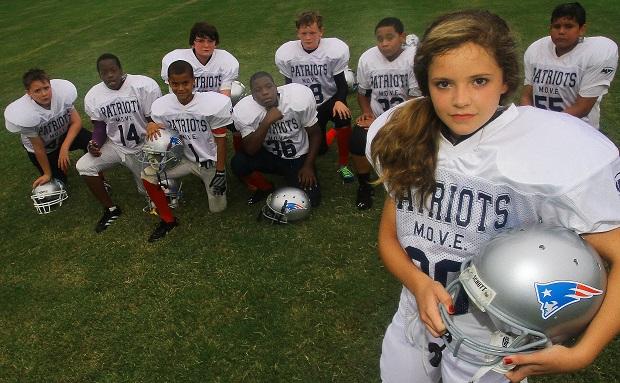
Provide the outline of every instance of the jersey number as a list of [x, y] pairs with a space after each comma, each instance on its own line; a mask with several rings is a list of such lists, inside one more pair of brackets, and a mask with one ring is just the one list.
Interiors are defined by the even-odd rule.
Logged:
[[382, 105], [383, 111], [386, 111], [392, 107], [401, 103], [404, 101], [401, 97], [394, 97], [390, 99], [389, 100], [384, 98], [377, 99], [377, 103], [378, 102]]
[[553, 111], [562, 112], [563, 110], [561, 105], [563, 102], [562, 98], [550, 97], [538, 95], [534, 95], [534, 103], [537, 108], [543, 109], [547, 109]]
[[320, 104], [323, 102], [324, 98], [322, 92], [321, 85], [319, 84], [313, 84], [308, 87], [312, 90], [312, 91], [314, 95], [316, 103], [319, 104]]
[[291, 158], [295, 156], [297, 152], [292, 140], [289, 139], [284, 141], [270, 140], [265, 141], [268, 145], [272, 145], [272, 152], [276, 155], [280, 157]]
[[132, 122], [126, 132], [127, 134], [125, 138], [124, 126], [122, 125], [118, 125], [118, 127], [120, 134], [121, 141], [123, 146], [127, 146], [126, 140], [127, 141], [133, 141], [135, 142], [134, 146], [136, 146], [140, 144], [140, 139], [135, 126]]
[[[434, 264], [434, 280], [440, 283], [445, 287], [447, 283], [448, 275], [449, 272], [455, 273], [459, 272], [461, 267], [461, 262], [457, 262], [452, 260], [444, 259]], [[419, 262], [420, 268], [425, 274], [429, 275], [430, 262], [425, 253], [421, 250], [417, 248], [409, 246], [405, 250], [408, 255], [411, 259]]]

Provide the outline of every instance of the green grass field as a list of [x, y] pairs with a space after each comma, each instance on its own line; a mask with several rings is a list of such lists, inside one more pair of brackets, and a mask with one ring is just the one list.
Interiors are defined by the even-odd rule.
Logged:
[[[136, 192], [128, 171], [121, 167], [107, 173], [113, 187], [112, 198], [122, 206], [125, 214], [107, 231], [96, 235], [93, 229], [102, 212], [73, 168], [69, 178], [69, 198], [59, 211], [43, 216], [36, 215], [29, 197], [35, 172], [19, 143], [19, 137], [0, 128], [0, 138], [4, 178], [0, 197], [0, 382], [379, 382], [379, 354], [383, 334], [396, 308], [400, 286], [377, 259], [376, 236], [383, 192], [377, 188], [376, 207], [363, 213], [353, 208], [356, 185], [342, 185], [337, 178], [335, 147], [318, 161], [325, 202], [306, 221], [284, 227], [255, 222], [259, 207], [246, 207], [247, 191], [235, 180], [230, 179], [229, 209], [220, 215], [209, 214], [204, 189], [197, 177], [184, 178], [184, 204], [176, 211], [182, 225], [156, 245], [145, 242], [157, 219], [142, 212], [144, 201]], [[420, 34], [435, 15], [467, 6], [487, 8], [505, 17], [517, 31], [522, 49], [547, 32], [548, 17], [556, 1], [395, 1], [390, 3], [349, 1], [262, 2], [258, 1], [93, 1], [75, 2], [49, 1], [3, 1], [0, 5], [0, 42], [0, 107], [22, 95], [21, 75], [31, 67], [43, 67], [54, 77], [69, 79], [79, 88], [77, 107], [89, 128], [82, 104], [86, 91], [99, 81], [94, 60], [103, 52], [118, 54], [126, 72], [159, 78], [160, 60], [167, 51], [186, 46], [188, 30], [195, 21], [205, 19], [217, 26], [221, 36], [220, 46], [234, 54], [241, 63], [240, 79], [247, 85], [250, 74], [265, 69], [280, 79], [272, 59], [279, 44], [295, 38], [293, 16], [303, 9], [319, 9], [326, 18], [326, 35], [341, 38], [351, 46], [351, 68], [355, 68], [360, 54], [374, 44], [373, 31], [376, 22], [387, 15], [401, 17], [410, 33]], [[586, 371], [566, 376], [530, 379], [530, 382], [620, 382], [617, 366], [620, 345], [617, 339]], [[589, 34], [620, 40], [620, 8], [616, 1], [583, 1], [588, 13]], [[618, 78], [602, 105], [602, 130], [620, 144], [620, 82]], [[355, 114], [359, 111], [353, 97], [349, 98]]]

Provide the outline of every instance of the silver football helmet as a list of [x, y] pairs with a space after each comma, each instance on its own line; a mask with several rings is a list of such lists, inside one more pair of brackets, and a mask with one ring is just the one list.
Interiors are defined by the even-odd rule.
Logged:
[[410, 34], [406, 36], [405, 44], [404, 44], [403, 48], [408, 47], [412, 47], [417, 48], [417, 47], [419, 43], [419, 39], [417, 35], [413, 34]]
[[276, 190], [269, 195], [265, 205], [262, 209], [262, 215], [268, 219], [278, 223], [286, 223], [301, 220], [307, 217], [310, 213], [311, 203], [309, 197], [303, 190], [293, 187], [284, 187]]
[[231, 91], [231, 96], [230, 96], [233, 106], [238, 102], [244, 97], [247, 95], [246, 90], [246, 86], [245, 88], [244, 84], [237, 80], [236, 80], [232, 82]]
[[345, 70], [345, 77], [348, 87], [349, 93], [353, 93], [357, 91], [358, 85], [357, 81], [356, 80], [356, 76], [354, 71], [347, 67]]
[[160, 180], [159, 184], [163, 190], [167, 198], [169, 207], [174, 209], [178, 207], [183, 194], [182, 191], [182, 182], [177, 182], [177, 179], [168, 178]]
[[[575, 233], [565, 228], [539, 225], [528, 228], [511, 230], [500, 234], [485, 245], [480, 252], [462, 265], [459, 278], [446, 287], [455, 300], [461, 289], [465, 291], [473, 310], [478, 309], [487, 314], [497, 331], [492, 337], [499, 342], [484, 342], [471, 336], [456, 325], [453, 316], [449, 315], [444, 306], [440, 304], [440, 313], [448, 331], [445, 337], [447, 346], [455, 356], [475, 364], [490, 366], [500, 363], [503, 356], [518, 353], [529, 352], [555, 344], [569, 341], [582, 332], [597, 312], [604, 298], [607, 279], [604, 265], [595, 250]], [[484, 360], [467, 356], [483, 353]]]
[[143, 146], [140, 158], [142, 162], [148, 165], [158, 173], [175, 166], [183, 159], [183, 144], [178, 132], [172, 129], [159, 129], [160, 135], [151, 140], [147, 139]]
[[54, 210], [57, 207], [61, 206], [63, 201], [67, 199], [68, 195], [63, 183], [59, 180], [53, 179], [50, 181], [36, 187], [32, 190], [31, 198], [35, 208], [39, 214], [47, 214]]

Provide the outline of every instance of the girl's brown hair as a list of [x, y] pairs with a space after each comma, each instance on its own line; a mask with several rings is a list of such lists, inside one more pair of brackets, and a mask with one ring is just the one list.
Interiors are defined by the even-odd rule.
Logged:
[[396, 198], [406, 195], [411, 188], [415, 188], [415, 196], [418, 201], [423, 201], [435, 191], [435, 174], [440, 133], [443, 123], [436, 114], [429, 95], [428, 72], [434, 57], [444, 54], [469, 42], [482, 46], [495, 59], [503, 74], [503, 80], [508, 90], [501, 98], [500, 103], [518, 88], [519, 80], [519, 71], [517, 45], [507, 24], [502, 18], [487, 11], [479, 10], [466, 10], [443, 15], [436, 19], [427, 29], [418, 47], [414, 61], [414, 72], [423, 97], [407, 104], [395, 110], [389, 120], [378, 132], [371, 145], [371, 156], [374, 163], [380, 165], [381, 175], [379, 182], [385, 182], [390, 193]]

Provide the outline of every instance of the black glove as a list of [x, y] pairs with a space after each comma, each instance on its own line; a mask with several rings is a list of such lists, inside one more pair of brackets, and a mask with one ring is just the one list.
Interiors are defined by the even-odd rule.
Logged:
[[214, 195], [223, 195], [226, 191], [226, 172], [224, 171], [218, 171], [216, 170], [215, 174], [209, 185], [210, 189], [211, 188]]

